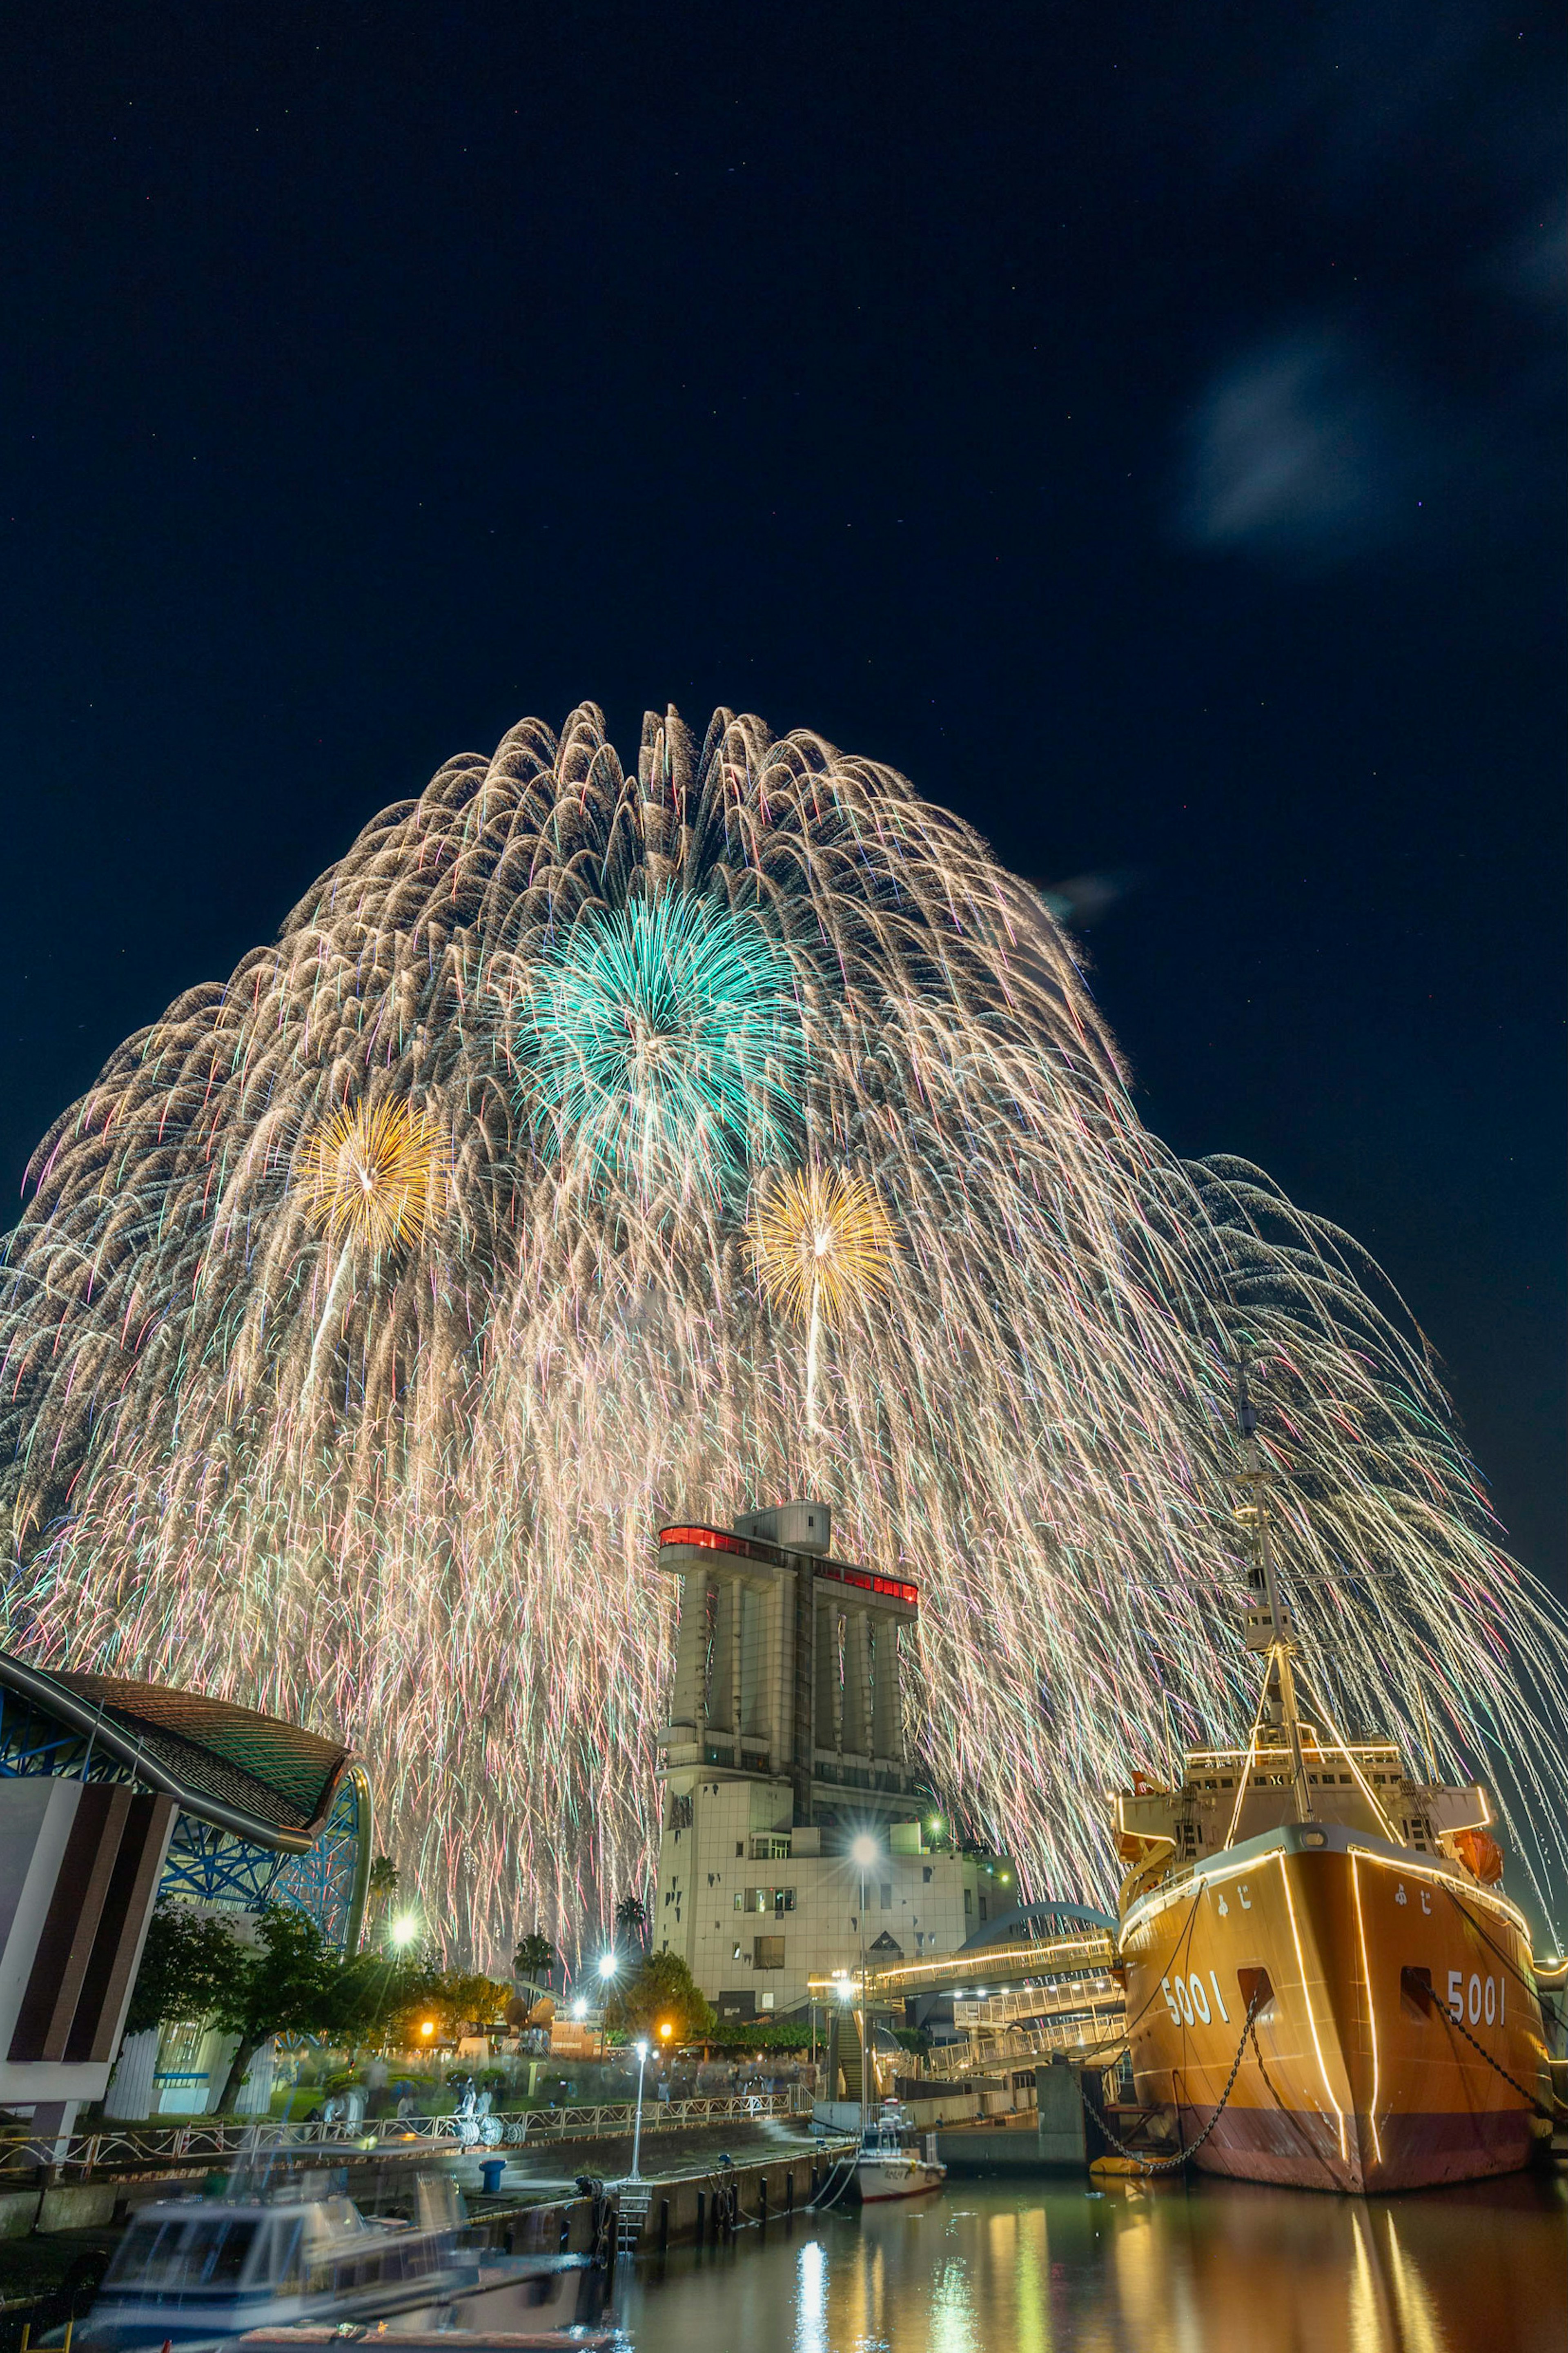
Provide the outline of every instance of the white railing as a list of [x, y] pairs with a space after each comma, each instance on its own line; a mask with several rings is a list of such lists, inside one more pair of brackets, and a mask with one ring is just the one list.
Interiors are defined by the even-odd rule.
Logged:
[[1121, 2048], [1126, 2038], [1124, 2015], [1120, 2011], [1080, 2020], [1044, 2019], [1027, 2027], [1016, 2027], [986, 2040], [937, 2046], [919, 2063], [921, 2080], [949, 2080], [968, 2075], [980, 2076], [1000, 2066], [1023, 2063], [1058, 2052], [1090, 2060]]
[[[198, 2120], [176, 2126], [100, 2130], [68, 2137], [0, 2138], [0, 2184], [8, 2169], [46, 2166], [77, 2177], [107, 2168], [155, 2168], [208, 2159], [233, 2161], [314, 2149], [346, 2157], [380, 2153], [414, 2155], [421, 2146], [443, 2145], [449, 2152], [505, 2150], [540, 2142], [628, 2135], [634, 2130], [635, 2103], [497, 2113], [481, 2120], [452, 2114], [435, 2116], [369, 2119], [352, 2128], [340, 2123], [256, 2124]], [[689, 2126], [811, 2114], [810, 2092], [798, 2088], [788, 2093], [643, 2102], [643, 2135]]]
[[1042, 1984], [1011, 1988], [1002, 1992], [954, 2001], [954, 2022], [962, 2028], [1001, 2028], [1026, 2020], [1087, 2009], [1124, 2008], [1124, 1990], [1106, 1973], [1083, 1978], [1052, 1980]]

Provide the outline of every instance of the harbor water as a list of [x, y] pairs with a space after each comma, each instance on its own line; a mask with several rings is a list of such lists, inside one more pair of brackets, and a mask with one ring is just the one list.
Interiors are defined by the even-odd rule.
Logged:
[[745, 2229], [721, 2249], [678, 2249], [618, 2274], [615, 2308], [635, 2353], [1562, 2353], [1568, 2343], [1568, 2179], [1560, 2171], [1381, 2200], [1345, 2199], [1213, 2180], [1167, 2185], [955, 2182], [937, 2196], [872, 2211]]

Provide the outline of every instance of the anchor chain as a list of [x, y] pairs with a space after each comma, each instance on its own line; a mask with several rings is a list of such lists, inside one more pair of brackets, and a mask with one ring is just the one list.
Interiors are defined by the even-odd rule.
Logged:
[[1555, 2126], [1568, 2115], [1568, 2109], [1553, 2096], [1556, 2112], [1542, 2105], [1537, 2098], [1513, 2077], [1468, 2029], [1462, 2020], [1456, 2019], [1447, 2004], [1439, 2001], [1436, 2004], [1447, 2024], [1458, 2031], [1483, 2059], [1527, 2104], [1537, 2117]]
[[1090, 2104], [1080, 2082], [1080, 2093], [1100, 2133], [1121, 2155], [1139, 2164], [1149, 2176], [1176, 2171], [1189, 2163], [1214, 2131], [1231, 2096], [1262, 1995], [1260, 1988], [1250, 2000], [1240, 2041], [1220, 2102], [1198, 2137], [1173, 2158], [1155, 2160], [1124, 2144]]

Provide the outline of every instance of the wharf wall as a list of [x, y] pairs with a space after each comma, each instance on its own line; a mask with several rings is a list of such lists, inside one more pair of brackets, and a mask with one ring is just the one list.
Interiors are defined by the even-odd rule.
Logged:
[[819, 2189], [826, 2189], [839, 2168], [831, 2147], [785, 2156], [741, 2161], [731, 2168], [650, 2181], [651, 2200], [635, 2253], [640, 2260], [680, 2243], [717, 2243], [747, 2228], [782, 2222], [804, 2214]]

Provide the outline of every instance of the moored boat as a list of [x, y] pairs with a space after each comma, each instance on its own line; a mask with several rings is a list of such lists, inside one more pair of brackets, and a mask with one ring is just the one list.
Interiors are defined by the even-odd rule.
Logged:
[[1463, 2180], [1519, 2169], [1550, 2134], [1554, 2105], [1528, 1923], [1500, 1885], [1504, 1866], [1484, 1788], [1411, 1775], [1394, 1740], [1346, 1740], [1315, 1698], [1310, 1715], [1299, 1697], [1295, 1631], [1277, 1588], [1267, 1495], [1243, 1369], [1238, 1399], [1247, 1501], [1240, 1515], [1253, 1541], [1246, 1642], [1266, 1661], [1258, 1711], [1247, 1746], [1187, 1752], [1179, 1782], [1163, 1788], [1141, 1776], [1114, 1799], [1118, 1848], [1128, 1867], [1118, 1908], [1132, 2066], [1139, 2100], [1173, 2119], [1176, 2143], [1204, 2169], [1245, 2179], [1361, 2193]]
[[131, 2221], [88, 2316], [74, 2325], [71, 2344], [88, 2353], [125, 2353], [134, 2348], [171, 2346], [179, 2353], [203, 2353], [247, 2333], [324, 2326], [334, 2329], [449, 2307], [453, 2301], [519, 2283], [524, 2274], [544, 2284], [532, 2302], [558, 2304], [563, 2319], [575, 2319], [584, 2257], [544, 2255], [498, 2261], [463, 2244], [456, 2199], [447, 2181], [420, 2181], [421, 2220], [413, 2226], [379, 2222], [362, 2215], [347, 2197], [318, 2194], [309, 2179], [255, 2195], [179, 2199], [148, 2204]]
[[928, 2194], [940, 2189], [946, 2178], [946, 2167], [935, 2158], [935, 2133], [928, 2134], [922, 2147], [900, 2111], [891, 2104], [864, 2129], [854, 2184], [862, 2206]]

